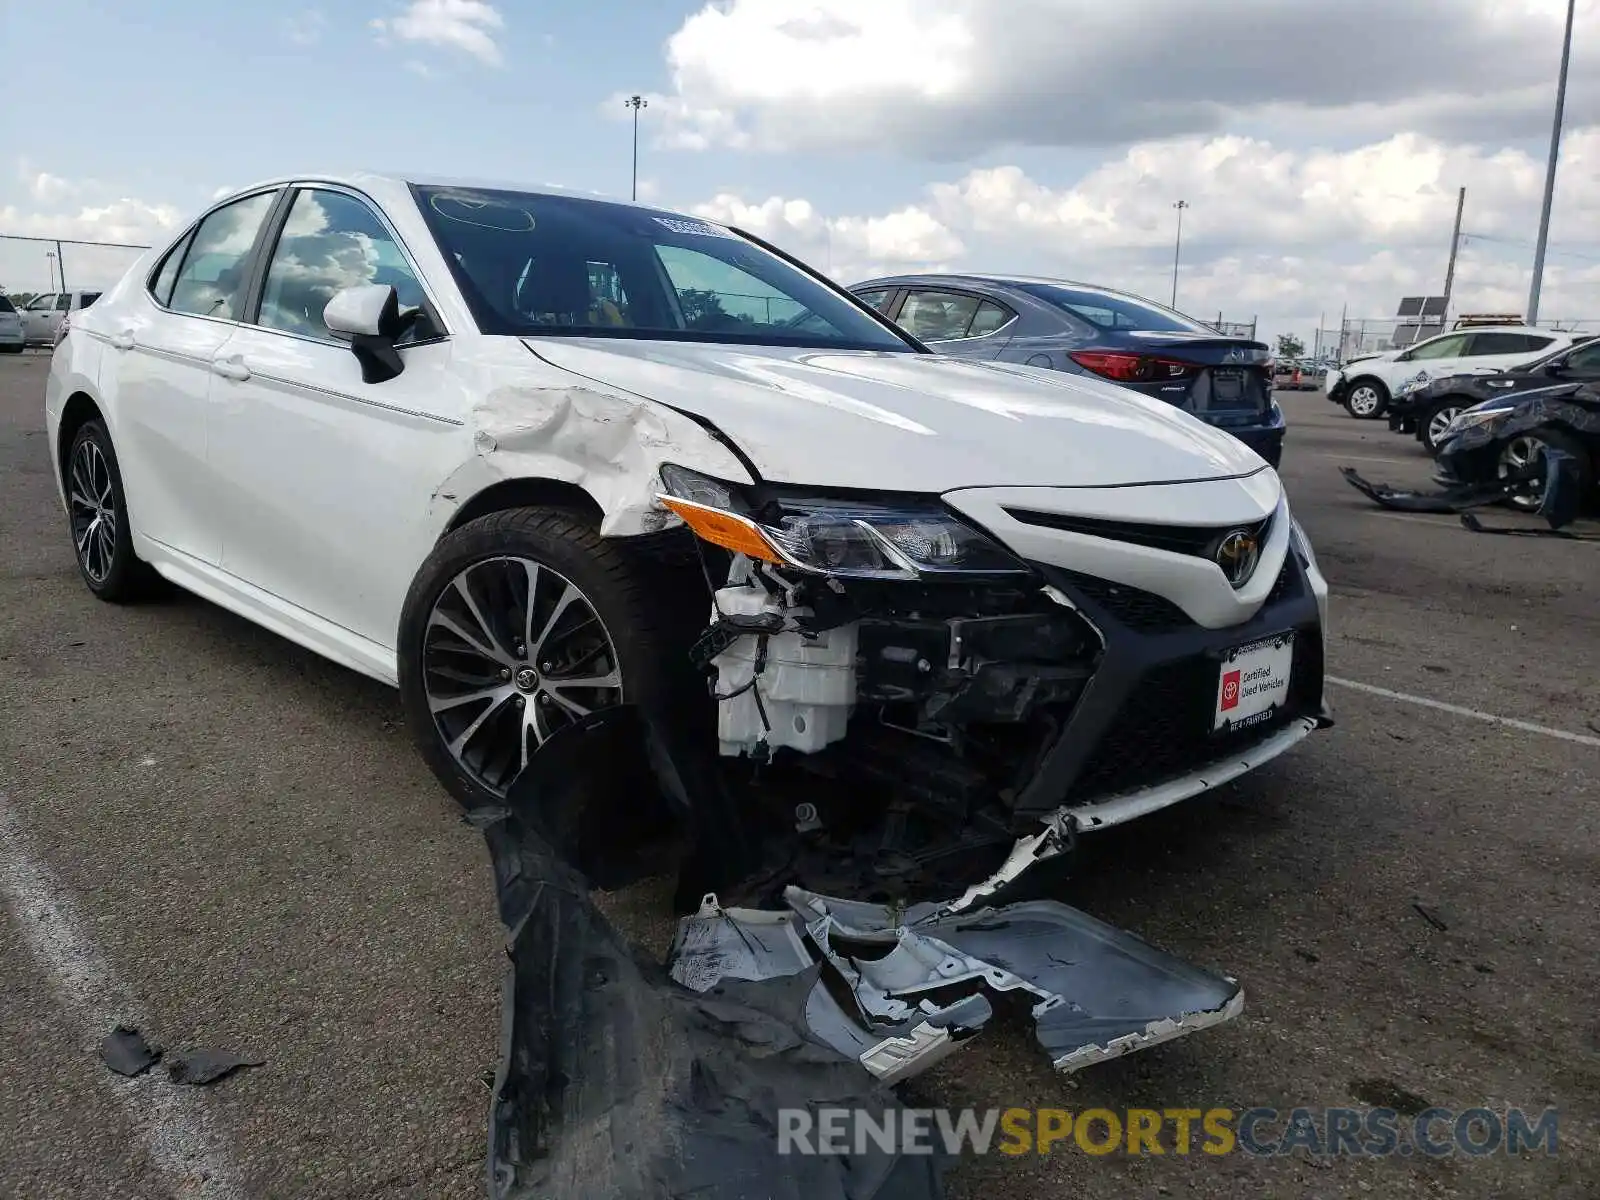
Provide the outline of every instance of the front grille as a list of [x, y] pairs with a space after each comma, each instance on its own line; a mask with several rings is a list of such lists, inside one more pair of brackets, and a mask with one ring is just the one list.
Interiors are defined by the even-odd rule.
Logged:
[[[1168, 632], [1193, 627], [1195, 623], [1178, 605], [1159, 595], [1096, 577], [1058, 570], [1073, 591], [1103, 608], [1113, 617], [1131, 629], [1149, 633]], [[1286, 554], [1278, 577], [1262, 606], [1269, 607], [1299, 594], [1299, 574], [1296, 570], [1295, 553], [1292, 546]]]
[[1190, 627], [1195, 623], [1182, 609], [1164, 597], [1122, 584], [1073, 572], [1061, 571], [1071, 589], [1103, 608], [1120, 623], [1143, 632], [1163, 632]]
[[1243, 530], [1265, 541], [1272, 518], [1242, 526], [1196, 527], [1128, 522], [1050, 513], [1007, 507], [1003, 511], [1021, 523], [1103, 538], [1191, 556], [1212, 558], [1215, 545], [1230, 531]]
[[1300, 630], [1296, 637], [1289, 694], [1283, 706], [1267, 721], [1238, 732], [1217, 736], [1210, 734], [1218, 684], [1219, 661], [1205, 655], [1163, 665], [1151, 671], [1128, 698], [1118, 716], [1074, 782], [1072, 798], [1077, 803], [1154, 785], [1189, 773], [1217, 759], [1253, 746], [1300, 717], [1314, 715], [1321, 695], [1323, 667], [1320, 639], [1314, 630]]

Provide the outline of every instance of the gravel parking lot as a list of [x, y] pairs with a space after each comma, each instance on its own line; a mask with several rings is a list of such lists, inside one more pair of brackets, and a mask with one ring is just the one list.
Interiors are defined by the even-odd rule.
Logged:
[[[395, 695], [194, 598], [123, 609], [96, 603], [79, 582], [52, 482], [41, 413], [46, 354], [0, 359], [0, 943], [0, 1195], [22, 1197], [480, 1197], [488, 1092], [499, 1032], [500, 940], [483, 846], [406, 744]], [[1600, 935], [1600, 544], [1472, 536], [1450, 518], [1382, 513], [1338, 478], [1342, 463], [1389, 482], [1425, 483], [1427, 463], [1412, 440], [1351, 419], [1316, 393], [1283, 393], [1291, 425], [1284, 475], [1334, 591], [1331, 695], [1339, 725], [1235, 786], [1090, 841], [1062, 899], [1244, 981], [1246, 1014], [1223, 1027], [1063, 1080], [1036, 1055], [1025, 1019], [1010, 1020], [917, 1084], [918, 1101], [961, 1106], [1227, 1108], [1362, 1105], [1561, 1108], [1558, 1155], [1334, 1160], [1303, 1155], [997, 1156], [963, 1165], [951, 1178], [953, 1196], [1285, 1195], [1591, 1196], [1600, 1172], [1600, 1012], [1595, 1002]], [[174, 1089], [161, 1074], [125, 1082], [99, 1064], [96, 1044], [116, 1020], [135, 1021], [168, 1046], [213, 1045], [266, 1060], [208, 1089]], [[611, 901], [630, 933], [661, 947], [670, 927], [658, 886]], [[1423, 705], [1419, 698], [1541, 727], [1541, 731]]]

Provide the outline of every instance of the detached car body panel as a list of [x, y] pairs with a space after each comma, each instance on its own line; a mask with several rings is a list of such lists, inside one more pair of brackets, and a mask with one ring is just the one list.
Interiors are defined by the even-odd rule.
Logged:
[[1088, 379], [1104, 379], [1189, 413], [1245, 443], [1275, 467], [1280, 460], [1285, 418], [1272, 397], [1271, 353], [1265, 344], [1219, 333], [1175, 311], [1138, 296], [1099, 286], [1051, 279], [970, 274], [928, 274], [878, 278], [853, 285], [851, 290], [938, 352], [974, 361], [1017, 363]]

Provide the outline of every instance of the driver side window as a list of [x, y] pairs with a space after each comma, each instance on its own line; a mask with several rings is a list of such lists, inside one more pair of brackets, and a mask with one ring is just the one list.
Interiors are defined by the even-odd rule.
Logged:
[[1569, 353], [1566, 361], [1567, 371], [1587, 375], [1600, 375], [1600, 338]]
[[[297, 192], [269, 263], [257, 323], [263, 327], [321, 340], [335, 340], [324, 322], [323, 311], [336, 292], [347, 288], [374, 284], [394, 286], [401, 311], [424, 307], [425, 299], [420, 283], [383, 223], [363, 201], [346, 193], [305, 187]], [[398, 340], [402, 344], [432, 330], [418, 322]]]
[[1464, 355], [1468, 334], [1458, 334], [1438, 339], [1416, 347], [1408, 356], [1409, 361], [1459, 357]]

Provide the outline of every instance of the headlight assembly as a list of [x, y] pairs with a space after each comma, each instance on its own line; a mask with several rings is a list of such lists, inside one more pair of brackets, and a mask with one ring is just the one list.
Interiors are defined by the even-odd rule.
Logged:
[[1492, 424], [1509, 416], [1515, 410], [1510, 407], [1487, 409], [1469, 409], [1460, 413], [1454, 418], [1440, 438], [1453, 436], [1469, 429]]
[[1396, 393], [1397, 396], [1405, 396], [1421, 389], [1430, 381], [1426, 371], [1419, 373], [1401, 384]]
[[983, 534], [960, 521], [935, 503], [877, 503], [855, 500], [809, 497], [769, 503], [756, 512], [737, 488], [668, 463], [661, 468], [661, 502], [682, 519], [703, 540], [749, 556], [824, 576], [889, 580], [1029, 574], [1031, 569]]

